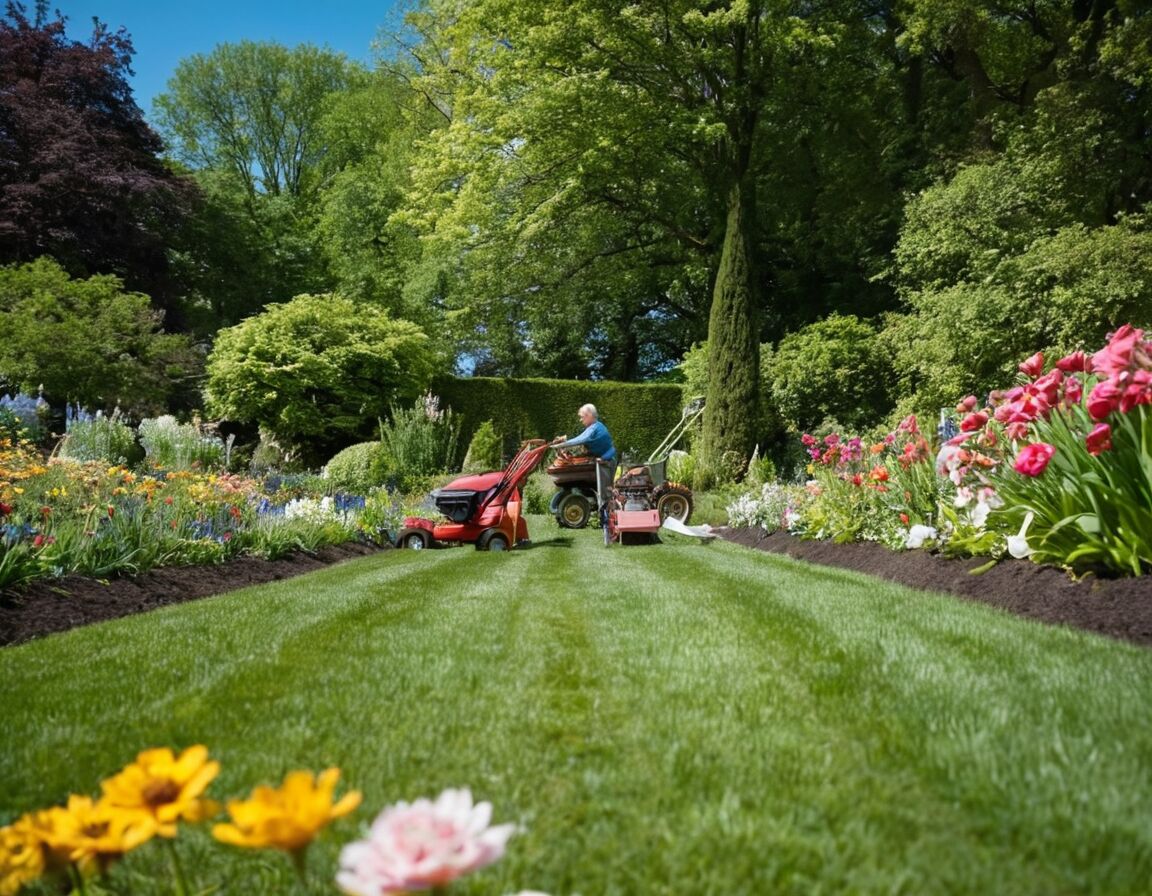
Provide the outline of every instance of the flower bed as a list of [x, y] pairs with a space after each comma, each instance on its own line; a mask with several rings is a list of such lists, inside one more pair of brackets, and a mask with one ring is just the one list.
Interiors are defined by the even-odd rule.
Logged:
[[840, 542], [873, 541], [895, 548], [931, 547], [953, 556], [980, 556], [994, 562], [1008, 555], [1104, 575], [1141, 575], [1152, 570], [1152, 346], [1142, 331], [1126, 325], [1111, 335], [1108, 344], [1091, 356], [1079, 351], [1058, 360], [1048, 372], [1041, 352], [1020, 363], [1021, 382], [1008, 390], [991, 392], [983, 404], [975, 395], [964, 398], [956, 407], [958, 429], [936, 450], [913, 416], [879, 439], [848, 438], [839, 433], [803, 436], [811, 478], [804, 487], [767, 484], [759, 495], [746, 496], [728, 508], [733, 525], [760, 525], [766, 530]]

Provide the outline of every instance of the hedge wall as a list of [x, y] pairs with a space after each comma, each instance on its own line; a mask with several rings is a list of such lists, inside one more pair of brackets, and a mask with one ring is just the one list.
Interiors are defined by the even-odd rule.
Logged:
[[460, 444], [466, 446], [479, 426], [489, 418], [503, 439], [506, 452], [512, 452], [522, 440], [530, 438], [550, 439], [557, 435], [576, 436], [582, 429], [576, 412], [585, 402], [595, 404], [618, 449], [630, 461], [642, 461], [656, 448], [680, 418], [684, 400], [681, 386], [599, 381], [595, 382], [566, 380], [477, 377], [470, 378], [442, 377], [434, 380], [430, 389], [441, 398], [441, 407], [450, 406], [461, 422]]

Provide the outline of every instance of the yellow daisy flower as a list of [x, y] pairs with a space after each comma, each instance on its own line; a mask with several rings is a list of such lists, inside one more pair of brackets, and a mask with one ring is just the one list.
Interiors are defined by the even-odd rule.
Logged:
[[340, 773], [339, 769], [331, 768], [315, 777], [308, 771], [289, 772], [280, 788], [257, 786], [248, 800], [232, 800], [226, 805], [233, 822], [214, 825], [213, 836], [219, 841], [233, 845], [252, 848], [276, 848], [292, 852], [301, 850], [308, 845], [322, 828], [334, 819], [350, 813], [360, 804], [363, 795], [358, 791], [351, 791], [334, 804], [333, 795]]
[[169, 748], [149, 749], [138, 754], [136, 761], [111, 778], [102, 782], [103, 798], [110, 806], [152, 817], [157, 823], [157, 833], [165, 837], [175, 837], [177, 830], [177, 820], [195, 822], [210, 817], [218, 811], [218, 803], [200, 797], [208, 785], [217, 776], [220, 767], [218, 761], [208, 760], [208, 749], [200, 744], [187, 748], [177, 758]]

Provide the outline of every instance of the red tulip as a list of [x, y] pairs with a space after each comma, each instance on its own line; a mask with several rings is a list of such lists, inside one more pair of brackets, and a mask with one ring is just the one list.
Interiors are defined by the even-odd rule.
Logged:
[[1038, 352], [1019, 365], [1018, 369], [1027, 376], [1034, 378], [1038, 376], [1043, 372], [1043, 352]]

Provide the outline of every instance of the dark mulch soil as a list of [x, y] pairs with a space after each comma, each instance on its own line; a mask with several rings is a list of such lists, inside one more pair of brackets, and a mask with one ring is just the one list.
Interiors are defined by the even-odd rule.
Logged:
[[784, 533], [766, 534], [762, 529], [724, 529], [725, 540], [769, 552], [780, 553], [814, 563], [859, 571], [916, 588], [947, 593], [999, 607], [1010, 612], [1047, 623], [1075, 627], [1146, 646], [1152, 646], [1152, 577], [1117, 579], [1084, 578], [1076, 581], [1063, 571], [1022, 560], [1005, 559], [983, 573], [973, 575], [970, 571], [987, 563], [986, 558], [953, 559], [921, 550], [896, 552], [874, 543], [837, 544], [827, 541], [805, 541]]
[[298, 552], [277, 560], [242, 557], [217, 566], [162, 567], [133, 576], [104, 581], [76, 576], [36, 582], [23, 587], [0, 591], [0, 646], [19, 643], [37, 637], [87, 624], [121, 617], [249, 586], [292, 577], [336, 562], [377, 552], [381, 548], [357, 543], [322, 548], [314, 554]]

